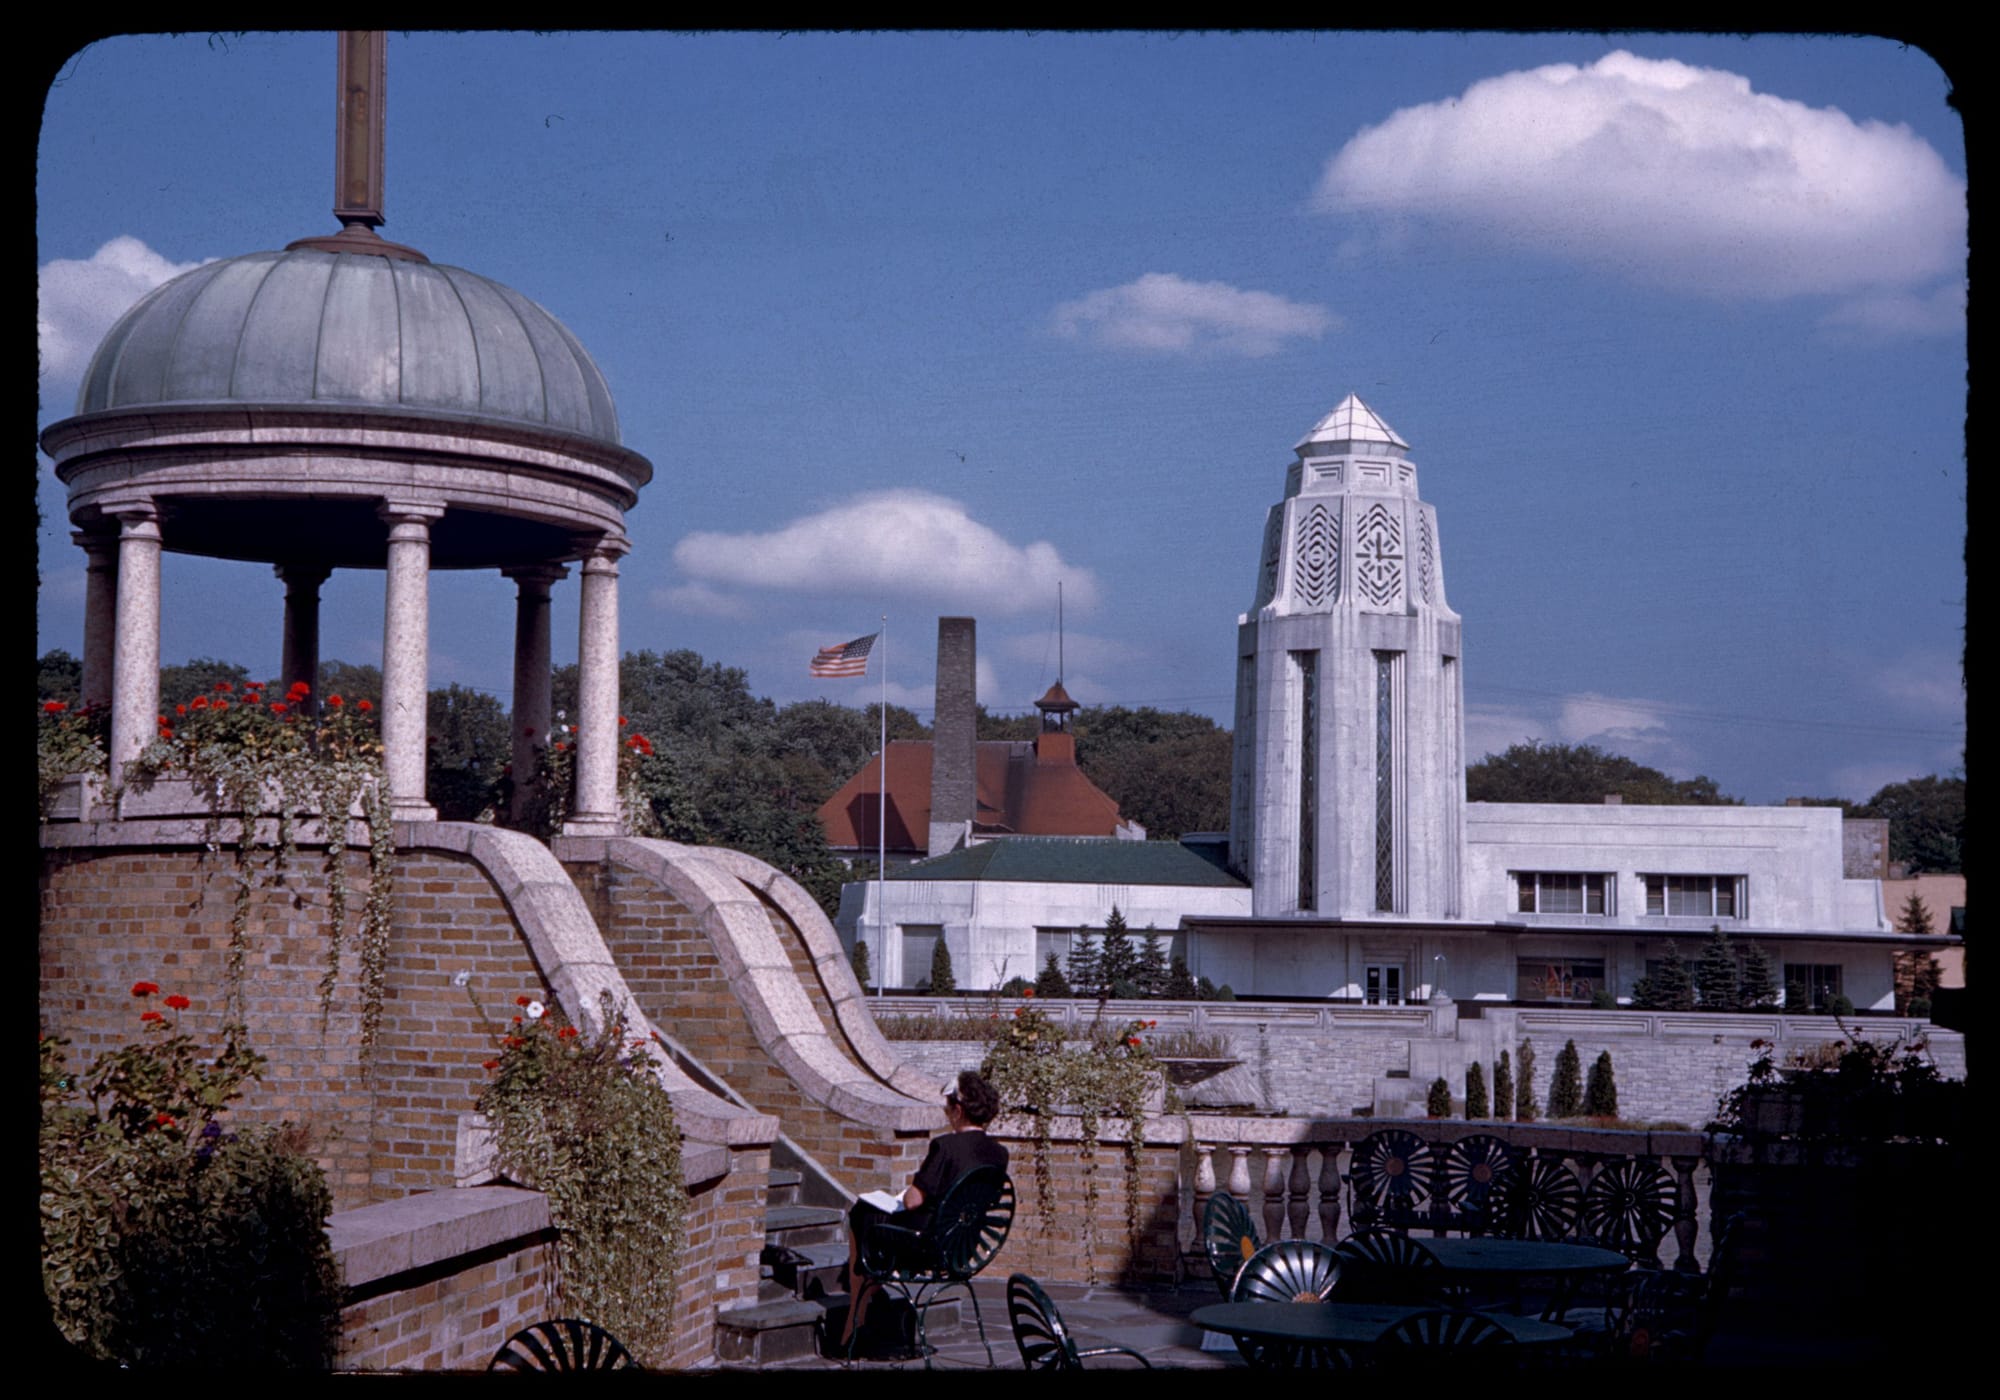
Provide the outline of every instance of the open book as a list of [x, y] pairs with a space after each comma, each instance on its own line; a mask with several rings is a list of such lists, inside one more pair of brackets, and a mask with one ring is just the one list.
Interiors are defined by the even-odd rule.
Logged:
[[894, 1213], [902, 1211], [904, 1207], [901, 1195], [878, 1190], [861, 1193], [858, 1199], [886, 1213]]

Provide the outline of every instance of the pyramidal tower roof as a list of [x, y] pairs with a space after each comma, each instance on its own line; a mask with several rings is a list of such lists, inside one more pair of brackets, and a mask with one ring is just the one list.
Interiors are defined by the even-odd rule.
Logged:
[[1379, 416], [1354, 394], [1350, 393], [1329, 413], [1317, 422], [1295, 446], [1295, 451], [1305, 457], [1307, 447], [1317, 447], [1323, 450], [1309, 455], [1323, 455], [1330, 446], [1335, 454], [1341, 450], [1336, 444], [1351, 443], [1384, 444], [1400, 451], [1407, 451], [1409, 446]]

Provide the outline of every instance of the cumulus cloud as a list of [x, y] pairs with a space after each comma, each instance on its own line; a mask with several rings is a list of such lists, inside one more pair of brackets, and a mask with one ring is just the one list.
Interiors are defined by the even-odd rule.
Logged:
[[1619, 268], [1656, 282], [1715, 295], [1769, 297], [1822, 294], [1870, 297], [1922, 287], [1925, 295], [1913, 302], [1880, 301], [1873, 314], [1919, 323], [1911, 307], [1942, 308], [1928, 290], [1941, 278], [1962, 279], [1966, 253], [1965, 182], [1912, 130], [1759, 92], [1741, 75], [1619, 51], [1586, 68], [1565, 64], [1509, 73], [1476, 83], [1457, 98], [1400, 110], [1354, 137], [1330, 159], [1314, 194], [1321, 211], [1436, 220], [1468, 233]]
[[174, 264], [132, 236], [119, 236], [104, 244], [89, 260], [59, 259], [40, 265], [38, 277], [38, 330], [43, 380], [58, 382], [80, 380], [99, 342], [119, 316], [155, 287], [210, 260]]
[[739, 596], [722, 592], [700, 582], [653, 589], [650, 596], [655, 605], [680, 613], [738, 619], [748, 617], [752, 610], [747, 600]]
[[1053, 605], [1059, 580], [1069, 605], [1086, 611], [1096, 603], [1097, 582], [1092, 571], [1064, 561], [1050, 542], [1015, 544], [972, 518], [962, 503], [927, 492], [905, 489], [868, 494], [765, 533], [732, 534], [701, 532], [684, 537], [674, 549], [674, 562], [700, 592], [668, 591], [713, 601], [731, 587], [867, 597], [913, 596], [984, 615], [1009, 615]]
[[1055, 307], [1050, 323], [1057, 334], [1113, 347], [1173, 353], [1206, 350], [1252, 357], [1269, 356], [1293, 339], [1319, 339], [1338, 319], [1323, 306], [1294, 302], [1273, 293], [1240, 289], [1222, 282], [1192, 282], [1170, 273], [1149, 273], [1121, 286], [1099, 290]]
[[1647, 701], [1615, 698], [1592, 693], [1581, 693], [1558, 698], [1552, 705], [1523, 708], [1468, 705], [1466, 720], [1466, 752], [1474, 761], [1521, 743], [1592, 745], [1671, 772], [1688, 757], [1682, 742], [1670, 731], [1663, 707]]

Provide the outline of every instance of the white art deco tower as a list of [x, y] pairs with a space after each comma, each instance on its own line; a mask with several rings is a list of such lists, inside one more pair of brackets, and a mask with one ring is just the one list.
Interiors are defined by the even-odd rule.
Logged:
[[1407, 445], [1357, 397], [1349, 395], [1296, 445], [1283, 500], [1269, 510], [1253, 609], [1239, 620], [1230, 862], [1252, 881], [1254, 916], [1456, 918], [1462, 911], [1464, 772], [1460, 617], [1446, 605], [1435, 511], [1421, 499]]

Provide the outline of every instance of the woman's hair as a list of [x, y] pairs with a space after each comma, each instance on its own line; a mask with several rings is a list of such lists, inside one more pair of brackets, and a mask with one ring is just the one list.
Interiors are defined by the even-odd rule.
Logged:
[[954, 1096], [962, 1113], [971, 1124], [982, 1126], [987, 1124], [997, 1115], [1000, 1105], [998, 1092], [977, 1070], [966, 1070], [959, 1074]]

